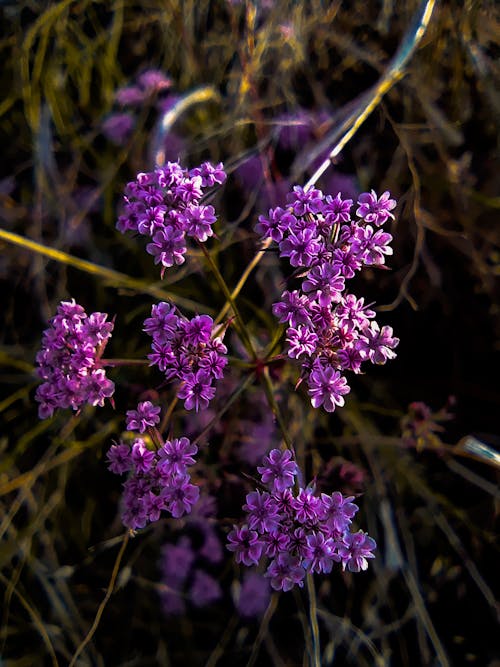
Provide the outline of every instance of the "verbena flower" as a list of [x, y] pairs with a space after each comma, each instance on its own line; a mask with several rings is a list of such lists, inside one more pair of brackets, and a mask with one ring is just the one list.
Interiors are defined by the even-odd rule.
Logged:
[[[177, 518], [190, 514], [199, 497], [199, 488], [191, 482], [188, 468], [195, 463], [194, 456], [197, 452], [197, 447], [186, 438], [182, 438], [166, 441], [157, 452], [149, 448], [143, 438], [136, 438], [130, 447], [123, 443], [112, 445], [107, 455], [109, 470], [116, 474], [129, 474], [123, 486], [122, 507], [122, 522], [128, 527], [135, 530], [145, 527], [148, 523], [157, 521], [164, 511]], [[138, 405], [138, 411], [128, 411], [128, 424], [136, 430], [150, 421], [150, 427], [160, 419], [154, 406], [149, 401]]]
[[83, 308], [73, 300], [59, 303], [56, 315], [50, 320], [48, 329], [42, 334], [42, 347], [36, 356], [37, 374], [44, 382], [36, 389], [35, 398], [39, 403], [39, 417], [43, 419], [52, 416], [55, 410], [69, 408], [77, 410], [86, 404], [102, 406], [106, 398], [111, 398], [114, 392], [114, 383], [108, 379], [100, 361], [103, 350], [112, 333], [113, 323], [107, 321], [107, 314], [96, 312], [88, 316]]
[[159, 414], [161, 410], [160, 406], [155, 406], [149, 401], [145, 401], [138, 404], [137, 409], [127, 411], [127, 430], [136, 431], [143, 433], [147, 430], [148, 427], [152, 427], [159, 423]]
[[227, 364], [227, 349], [220, 336], [215, 336], [216, 328], [211, 317], [207, 315], [198, 315], [190, 320], [177, 313], [174, 307], [164, 302], [152, 306], [151, 317], [145, 320], [144, 329], [152, 338], [152, 352], [148, 357], [151, 365], [156, 365], [165, 375], [167, 380], [178, 381], [177, 397], [184, 400], [184, 407], [188, 410], [200, 411], [206, 409], [216, 392], [214, 384], [223, 377], [224, 368]]
[[379, 227], [391, 217], [396, 203], [386, 191], [379, 198], [374, 192], [361, 194], [358, 200], [357, 219], [351, 219], [352, 199], [342, 199], [340, 192], [334, 198], [313, 187], [307, 190], [296, 185], [287, 197], [288, 207], [270, 209], [268, 215], [260, 217], [255, 229], [261, 236], [278, 243], [280, 257], [288, 257], [292, 267], [300, 269], [300, 289], [283, 291], [279, 301], [273, 304], [273, 312], [280, 322], [288, 325], [286, 336], [288, 356], [301, 364], [301, 378], [306, 379], [312, 406], [331, 412], [344, 404], [344, 397], [350, 390], [343, 373], [348, 370], [359, 374], [365, 361], [380, 364], [396, 356], [394, 350], [400, 340], [393, 336], [391, 327], [381, 327], [374, 321], [375, 313], [348, 289], [347, 281], [355, 277], [364, 266], [384, 266], [386, 256], [392, 255], [392, 235]]
[[124, 196], [124, 210], [117, 223], [117, 229], [123, 233], [130, 231], [150, 237], [151, 242], [146, 245], [146, 251], [154, 257], [154, 263], [162, 265], [162, 278], [166, 268], [184, 263], [187, 249], [186, 237], [190, 237], [200, 242], [205, 242], [213, 233], [212, 226], [216, 220], [215, 209], [210, 205], [203, 205], [202, 200], [206, 189], [222, 184], [226, 178], [222, 164], [214, 165], [207, 162], [191, 170], [184, 169], [178, 162], [169, 162], [152, 172], [139, 173], [134, 181], [127, 184]]
[[235, 525], [229, 534], [227, 548], [235, 553], [237, 562], [247, 566], [260, 564], [263, 559], [267, 562], [266, 576], [275, 590], [289, 590], [296, 585], [302, 586], [306, 573], [330, 573], [334, 563], [341, 563], [343, 568], [355, 572], [367, 569], [367, 559], [374, 557], [375, 541], [363, 532], [351, 533], [351, 522], [359, 507], [352, 502], [353, 496], [344, 496], [339, 492], [317, 495], [312, 486], [291, 491], [298, 470], [289, 451], [272, 450], [257, 469], [269, 490], [248, 492], [243, 509], [245, 513], [245, 523], [240, 527]]

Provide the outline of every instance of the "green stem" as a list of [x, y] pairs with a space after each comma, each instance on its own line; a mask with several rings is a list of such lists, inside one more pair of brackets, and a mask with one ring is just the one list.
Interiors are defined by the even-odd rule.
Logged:
[[148, 359], [121, 359], [117, 358], [115, 359], [100, 359], [100, 365], [104, 367], [104, 366], [111, 367], [134, 366], [148, 366], [149, 362]]
[[313, 575], [309, 572], [306, 577], [307, 581], [307, 586], [309, 602], [309, 618], [313, 647], [313, 652], [310, 658], [310, 663], [311, 667], [321, 667], [320, 642], [318, 621], [317, 618], [317, 607], [316, 594]]
[[253, 360], [257, 358], [256, 352], [248, 331], [236, 305], [235, 300], [224, 279], [217, 265], [203, 243], [198, 243], [213, 272], [218, 284], [231, 307], [234, 313], [236, 319], [238, 331], [242, 341]]

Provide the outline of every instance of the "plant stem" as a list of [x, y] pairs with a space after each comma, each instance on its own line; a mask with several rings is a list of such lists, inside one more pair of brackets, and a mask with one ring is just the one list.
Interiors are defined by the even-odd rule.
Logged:
[[318, 621], [317, 618], [317, 609], [316, 594], [313, 575], [309, 572], [306, 577], [309, 602], [309, 618], [313, 647], [313, 653], [310, 657], [310, 663], [311, 667], [321, 667], [320, 642]]

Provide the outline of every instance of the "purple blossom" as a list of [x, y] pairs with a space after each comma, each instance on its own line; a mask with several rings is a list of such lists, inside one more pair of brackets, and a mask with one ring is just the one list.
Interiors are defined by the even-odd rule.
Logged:
[[390, 212], [396, 207], [396, 201], [390, 198], [390, 192], [386, 191], [378, 198], [373, 189], [370, 193], [362, 193], [358, 199], [358, 207], [356, 214], [368, 224], [374, 224], [379, 227], [384, 224], [389, 217], [394, 218], [394, 215]]
[[349, 393], [350, 389], [345, 378], [336, 370], [332, 366], [323, 364], [318, 362], [314, 364], [308, 379], [309, 394], [311, 398], [311, 404], [316, 408], [322, 406], [328, 412], [333, 412], [336, 406], [340, 407], [344, 405], [344, 395]]
[[138, 404], [137, 409], [127, 411], [127, 430], [134, 431], [139, 431], [140, 433], [144, 433], [148, 427], [154, 427], [160, 420], [159, 414], [162, 409], [158, 406], [154, 406], [149, 400]]
[[190, 572], [195, 559], [195, 554], [192, 547], [191, 541], [186, 537], [182, 537], [177, 544], [167, 544], [162, 547], [162, 556], [160, 565], [162, 573], [164, 579], [171, 581], [175, 581], [178, 585], [182, 585], [186, 580]]
[[184, 475], [187, 467], [195, 464], [194, 457], [198, 450], [197, 446], [189, 441], [185, 436], [171, 441], [167, 440], [158, 452], [159, 459], [158, 468], [163, 472], [167, 471], [170, 474]]
[[281, 300], [273, 304], [272, 310], [274, 315], [278, 318], [279, 322], [283, 323], [288, 322], [290, 326], [295, 327], [300, 324], [307, 324], [310, 320], [308, 313], [308, 307], [309, 303], [306, 295], [301, 295], [297, 289], [291, 292], [285, 290], [281, 296]]
[[162, 494], [164, 498], [166, 506], [174, 518], [179, 518], [186, 514], [190, 513], [193, 506], [198, 500], [199, 496], [199, 487], [190, 483], [190, 478], [187, 474], [173, 477], [171, 484], [163, 489]]
[[272, 484], [273, 490], [280, 492], [288, 488], [293, 486], [298, 469], [297, 464], [293, 461], [291, 452], [288, 450], [281, 451], [277, 449], [273, 449], [263, 460], [264, 465], [256, 468], [261, 475], [262, 482], [265, 484]]
[[109, 140], [118, 145], [121, 145], [128, 139], [132, 132], [135, 122], [134, 118], [129, 113], [115, 113], [107, 118], [102, 125], [102, 132]]
[[268, 579], [255, 572], [246, 572], [239, 593], [236, 605], [239, 614], [246, 618], [259, 617], [263, 615], [270, 602], [271, 593]]
[[336, 491], [329, 495], [325, 494], [321, 494], [321, 505], [322, 503], [321, 514], [322, 520], [330, 532], [335, 532], [342, 533], [348, 529], [353, 517], [358, 510], [358, 506], [350, 501], [354, 500], [354, 496], [344, 497], [340, 492]]
[[107, 314], [96, 312], [88, 316], [82, 307], [72, 300], [59, 303], [56, 315], [49, 321], [49, 326], [42, 336], [42, 346], [36, 356], [37, 374], [44, 381], [36, 390], [35, 398], [39, 404], [39, 417], [43, 419], [50, 417], [57, 408], [70, 408], [77, 410], [85, 404], [102, 406], [106, 398], [111, 398], [114, 392], [114, 384], [106, 375], [104, 369], [100, 367], [100, 357], [113, 329], [113, 322], [107, 322]]
[[307, 536], [307, 547], [305, 552], [305, 556], [303, 560], [303, 566], [311, 572], [322, 573], [330, 573], [334, 562], [341, 560], [334, 552], [334, 541], [330, 538], [325, 538], [322, 532], [317, 531]]
[[156, 232], [153, 237], [153, 242], [148, 244], [146, 247], [147, 252], [153, 256], [155, 265], [160, 263], [165, 267], [170, 267], [184, 263], [185, 259], [183, 256], [187, 251], [184, 234], [181, 230], [175, 230], [173, 227], [169, 226]]
[[298, 359], [303, 356], [308, 357], [312, 356], [315, 351], [318, 340], [318, 335], [307, 326], [299, 325], [296, 329], [291, 327], [287, 329], [287, 334], [286, 339], [289, 344], [288, 354], [289, 358]]
[[133, 442], [131, 453], [131, 457], [134, 467], [137, 472], [146, 473], [151, 469], [155, 461], [155, 453], [147, 448], [144, 441], [140, 437]]
[[205, 409], [215, 394], [215, 388], [211, 386], [211, 377], [205, 370], [201, 369], [195, 373], [190, 373], [184, 376], [184, 382], [177, 394], [179, 398], [184, 400], [184, 405], [187, 410], [193, 409], [197, 412], [201, 409]]
[[356, 533], [345, 533], [341, 544], [338, 548], [338, 553], [342, 562], [343, 569], [347, 569], [352, 572], [357, 572], [368, 569], [368, 564], [367, 560], [376, 557], [372, 552], [376, 547], [376, 541], [361, 530]]
[[356, 345], [361, 354], [366, 358], [368, 358], [375, 364], [385, 364], [388, 359], [392, 359], [396, 357], [394, 349], [399, 343], [399, 339], [393, 336], [393, 329], [389, 326], [383, 326], [381, 330], [377, 322], [372, 321], [369, 326], [365, 327], [359, 340]]
[[323, 214], [325, 217], [325, 221], [330, 225], [341, 223], [346, 223], [350, 221], [350, 210], [353, 203], [353, 199], [342, 199], [341, 193], [339, 192], [334, 199], [328, 194], [325, 199], [325, 204], [323, 208]]
[[316, 523], [319, 517], [320, 503], [320, 499], [316, 496], [314, 494], [312, 489], [307, 488], [305, 489], [300, 489], [297, 497], [292, 502], [292, 506], [295, 511], [295, 517], [298, 522], [302, 524], [309, 522]]
[[279, 244], [281, 257], [290, 257], [290, 264], [295, 267], [307, 267], [312, 264], [321, 247], [320, 238], [316, 235], [316, 231], [312, 229], [304, 229], [291, 234]]
[[247, 524], [240, 527], [234, 526], [232, 531], [228, 535], [228, 543], [227, 547], [230, 551], [235, 552], [235, 558], [237, 563], [242, 563], [247, 566], [257, 565], [261, 556], [264, 544], [260, 539], [257, 532], [248, 528]]
[[286, 553], [280, 553], [270, 564], [265, 575], [270, 578], [272, 588], [276, 590], [290, 591], [296, 584], [303, 588], [303, 581], [305, 577], [305, 571], [301, 564], [300, 558]]
[[116, 474], [122, 474], [131, 470], [132, 466], [130, 446], [124, 444], [111, 445], [107, 453], [108, 467], [110, 471]]
[[194, 574], [193, 582], [190, 591], [190, 596], [193, 603], [196, 607], [202, 607], [207, 606], [222, 598], [222, 591], [220, 585], [212, 576], [201, 570], [197, 569]]
[[256, 530], [260, 533], [271, 533], [277, 529], [280, 520], [277, 507], [274, 498], [267, 492], [262, 493], [258, 491], [250, 492], [246, 497], [246, 503], [243, 508], [247, 513], [248, 527], [252, 530]]

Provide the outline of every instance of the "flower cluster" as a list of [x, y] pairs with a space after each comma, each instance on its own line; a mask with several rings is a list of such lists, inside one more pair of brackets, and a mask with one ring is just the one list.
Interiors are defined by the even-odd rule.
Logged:
[[399, 342], [388, 325], [381, 328], [374, 319], [375, 313], [364, 300], [346, 291], [346, 281], [352, 278], [365, 266], [382, 266], [385, 262], [385, 257], [392, 254], [391, 235], [380, 227], [391, 217], [396, 203], [386, 191], [379, 197], [373, 192], [359, 195], [355, 221], [351, 217], [352, 200], [326, 195], [314, 188], [306, 190], [296, 185], [289, 195], [287, 208], [278, 207], [270, 210], [268, 216], [260, 216], [255, 231], [278, 244], [280, 256], [287, 258], [302, 280], [299, 290], [283, 291], [280, 301], [273, 305], [273, 312], [280, 322], [287, 324], [288, 356], [301, 362], [302, 377], [307, 379], [309, 393], [313, 407], [322, 407], [329, 412], [344, 404], [344, 397], [350, 390], [343, 372], [348, 370], [359, 374], [364, 361], [381, 364], [396, 356], [394, 350]]
[[160, 567], [162, 575], [160, 592], [164, 612], [169, 615], [177, 615], [185, 613], [186, 609], [185, 601], [189, 601], [197, 608], [205, 607], [219, 600], [222, 596], [222, 590], [217, 580], [213, 575], [213, 569], [223, 561], [223, 549], [212, 516], [216, 509], [214, 499], [210, 496], [202, 496], [196, 504], [185, 526], [190, 536], [184, 535], [175, 543], [168, 543], [163, 546]]
[[[125, 481], [122, 500], [122, 520], [125, 526], [135, 530], [145, 527], [149, 522], [157, 521], [162, 511], [170, 513], [175, 519], [190, 513], [193, 506], [199, 498], [199, 488], [191, 483], [188, 467], [195, 463], [194, 457], [198, 450], [197, 446], [184, 437], [166, 441], [156, 452], [148, 447], [145, 439], [138, 437], [131, 446], [122, 442], [111, 446], [107, 455], [109, 470], [116, 474], [129, 473], [129, 478]], [[127, 426], [131, 431], [138, 422], [141, 432], [156, 422], [156, 415], [151, 405], [139, 404], [138, 410], [127, 413]]]
[[236, 561], [247, 566], [256, 565], [264, 557], [270, 559], [266, 573], [273, 589], [288, 591], [296, 585], [302, 586], [307, 571], [313, 573], [330, 573], [334, 562], [341, 563], [343, 568], [353, 572], [367, 569], [367, 559], [374, 557], [375, 541], [362, 531], [351, 533], [351, 521], [359, 507], [352, 502], [353, 497], [345, 497], [339, 492], [316, 495], [312, 487], [300, 488], [296, 494], [292, 490], [298, 470], [290, 452], [274, 449], [264, 460], [264, 465], [257, 468], [263, 484], [267, 485], [269, 491], [254, 491], [247, 494], [243, 508], [246, 512], [246, 523], [241, 526], [234, 526], [228, 537], [228, 550], [235, 552]]
[[114, 383], [106, 377], [105, 371], [101, 366], [100, 358], [113, 329], [113, 322], [107, 322], [107, 314], [98, 312], [87, 315], [84, 309], [73, 300], [59, 303], [56, 315], [50, 320], [48, 329], [43, 332], [42, 346], [36, 357], [38, 376], [44, 381], [36, 390], [35, 398], [39, 403], [39, 418], [44, 419], [50, 417], [57, 408], [77, 410], [85, 404], [103, 406], [105, 398], [110, 398], [114, 392]]
[[186, 245], [186, 237], [190, 237], [200, 242], [205, 242], [213, 233], [212, 226], [216, 219], [214, 206], [201, 204], [206, 189], [225, 182], [226, 176], [221, 163], [215, 166], [208, 162], [189, 171], [176, 162], [167, 162], [164, 166], [156, 168], [154, 172], [138, 173], [136, 180], [127, 184], [124, 197], [124, 213], [118, 218], [117, 229], [123, 233], [130, 231], [144, 235], [151, 240], [146, 247], [147, 252], [153, 256], [155, 264], [162, 264], [162, 277], [166, 268], [181, 264], [185, 261]]
[[206, 408], [214, 396], [216, 391], [213, 383], [223, 377], [223, 370], [227, 363], [227, 349], [220, 336], [215, 336], [215, 330], [212, 318], [207, 315], [197, 315], [190, 320], [179, 314], [174, 307], [164, 301], [152, 307], [151, 317], [145, 320], [144, 329], [152, 338], [152, 353], [148, 355], [151, 365], [155, 365], [164, 373], [167, 380], [180, 380], [180, 385], [176, 395], [182, 399], [187, 410], [193, 409], [197, 412]]

